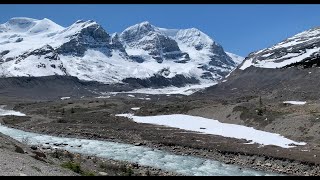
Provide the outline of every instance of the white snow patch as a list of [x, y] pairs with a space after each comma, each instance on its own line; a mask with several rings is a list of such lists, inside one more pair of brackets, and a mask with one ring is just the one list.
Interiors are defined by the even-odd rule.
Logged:
[[273, 54], [275, 53], [268, 53], [261, 56], [262, 57], [268, 57]]
[[134, 107], [130, 109], [137, 111], [136, 110], [142, 109], [139, 107]]
[[99, 96], [95, 98], [102, 99], [111, 98], [109, 97], [111, 96]]
[[175, 94], [190, 95], [202, 89], [213, 86], [217, 84], [216, 82], [212, 83], [202, 84], [191, 85], [187, 85], [183, 87], [174, 87], [174, 86], [158, 89], [148, 88], [138, 89], [125, 93], [130, 93], [149, 94]]
[[149, 116], [135, 116], [132, 114], [119, 114], [115, 116], [127, 117], [138, 123], [147, 123], [172, 127], [186, 130], [199, 132], [207, 134], [220, 135], [220, 136], [246, 140], [263, 145], [272, 145], [279, 146], [283, 148], [287, 148], [296, 147], [293, 145], [304, 145], [307, 143], [301, 142], [296, 142], [286, 138], [278, 134], [257, 130], [251, 127], [249, 127], [233, 124], [222, 123], [216, 120], [201, 117], [193, 116], [178, 114], [169, 115]]
[[227, 78], [232, 74], [235, 69], [236, 71], [236, 68], [235, 68], [229, 72], [230, 73], [226, 75], [225, 78]]
[[137, 99], [144, 100], [151, 100], [151, 98], [139, 98]]
[[135, 98], [134, 97], [136, 96], [130, 94], [126, 96], [131, 97]]
[[59, 99], [64, 100], [70, 99], [70, 97], [62, 97]]
[[300, 151], [306, 152], [310, 152], [310, 150], [302, 150]]
[[296, 57], [302, 54], [300, 53], [288, 53], [288, 54], [280, 58], [283, 59]]
[[252, 59], [247, 59], [249, 60], [245, 60], [243, 64], [239, 69], [242, 70], [244, 70], [249, 67], [255, 64], [252, 62]]
[[1, 105], [0, 108], [0, 116], [7, 116], [11, 115], [16, 116], [26, 116], [26, 115], [20, 112], [12, 110], [10, 110], [2, 109], [6, 106], [5, 105]]
[[306, 104], [306, 101], [285, 101], [282, 103], [289, 104], [298, 105], [302, 105]]
[[126, 50], [126, 51], [128, 55], [139, 56], [148, 56], [148, 52], [142, 49], [134, 48], [127, 47]]

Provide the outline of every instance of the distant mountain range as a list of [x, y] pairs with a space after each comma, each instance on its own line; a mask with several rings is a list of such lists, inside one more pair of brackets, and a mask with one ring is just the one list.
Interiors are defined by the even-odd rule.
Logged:
[[188, 84], [215, 82], [221, 79], [243, 61], [242, 57], [226, 52], [220, 45], [207, 35], [195, 28], [185, 29], [168, 29], [156, 27], [147, 22], [143, 22], [132, 26], [119, 33], [110, 34], [94, 21], [78, 21], [66, 28], [59, 25], [48, 19], [40, 20], [21, 17], [11, 19], [5, 23], [0, 25], [0, 77], [37, 77], [57, 75], [62, 76], [73, 76], [85, 81], [96, 81], [102, 83], [113, 83], [134, 82], [149, 86], [160, 81], [160, 86], [181, 86]]

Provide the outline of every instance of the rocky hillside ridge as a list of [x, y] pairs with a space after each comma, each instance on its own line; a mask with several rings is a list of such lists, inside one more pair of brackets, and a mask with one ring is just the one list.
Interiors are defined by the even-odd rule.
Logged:
[[309, 100], [317, 100], [320, 94], [318, 90], [319, 84], [319, 76], [320, 72], [318, 68], [320, 64], [319, 60], [320, 46], [320, 28], [314, 28], [298, 34], [283, 41], [273, 46], [249, 54], [241, 64], [224, 79], [217, 86], [208, 88], [204, 91], [206, 95], [219, 96], [227, 98], [234, 97], [248, 96], [246, 97], [266, 95], [269, 97], [283, 101], [294, 100], [304, 101]]
[[320, 28], [314, 28], [302, 32], [293, 36], [275, 45], [268, 48], [263, 49], [256, 52], [250, 53], [248, 57], [246, 57], [243, 63], [239, 68], [239, 69], [243, 70], [251, 66], [262, 68], [286, 68], [295, 66], [296, 67], [306, 68], [313, 67], [317, 67], [319, 64], [318, 60], [320, 55]]

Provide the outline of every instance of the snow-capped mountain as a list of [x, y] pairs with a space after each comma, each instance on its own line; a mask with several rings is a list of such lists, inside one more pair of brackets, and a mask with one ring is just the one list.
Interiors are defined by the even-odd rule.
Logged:
[[[221, 45], [216, 42], [207, 35], [199, 30], [195, 28], [176, 30], [160, 28], [160, 30], [176, 40], [181, 50], [188, 53], [190, 57], [194, 62], [199, 64], [201, 69], [202, 69], [211, 73], [206, 73], [206, 78], [219, 79], [227, 74], [239, 64], [234, 62], [232, 58], [224, 51]], [[176, 33], [172, 32], [176, 31]]]
[[[27, 18], [13, 18], [1, 26], [0, 45], [1, 77], [29, 76], [36, 76], [65, 75], [74, 76], [84, 80], [90, 80], [102, 82], [109, 82], [114, 80], [105, 69], [107, 62], [103, 63], [106, 59], [113, 57], [113, 52], [124, 61], [127, 57], [123, 48], [119, 48], [110, 42], [111, 38], [107, 32], [99, 25], [95, 22], [91, 21], [78, 21], [69, 27], [64, 28], [47, 19], [38, 20]], [[99, 69], [96, 71], [93, 69]]]
[[279, 43], [271, 47], [257, 51], [252, 53], [248, 56], [240, 67], [241, 71], [251, 66], [263, 68], [284, 68], [294, 66], [309, 67], [316, 66], [320, 65], [318, 62], [320, 55], [320, 28], [315, 28], [302, 32]]
[[[194, 73], [196, 73], [199, 78], [215, 80], [219, 79], [227, 74], [237, 65], [230, 56], [226, 54], [222, 47], [208, 36], [196, 28], [184, 29], [179, 30], [177, 29], [168, 29], [156, 27], [147, 22], [143, 22], [130, 27], [129, 27], [120, 34], [120, 38], [124, 45], [128, 54], [142, 61], [153, 61], [155, 60], [160, 63], [174, 62], [170, 67], [176, 66], [180, 67], [185, 66], [184, 69], [186, 68]], [[194, 70], [190, 69], [192, 66]]]
[[203, 83], [215, 81], [223, 77], [236, 67], [237, 63], [224, 51], [222, 47], [206, 35], [197, 29], [173, 30], [156, 27], [147, 22], [142, 23], [129, 27], [120, 34], [116, 33], [110, 35], [97, 22], [79, 20], [70, 26], [65, 28], [47, 19], [40, 20], [21, 17], [23, 18], [13, 18], [0, 26], [0, 77], [34, 76], [36, 77], [43, 76], [60, 75], [77, 77], [81, 80], [92, 81], [96, 81], [104, 83], [114, 83], [123, 82], [126, 78], [146, 79], [157, 76], [160, 76], [168, 79], [178, 77], [192, 78]]
[[241, 56], [228, 52], [226, 52], [227, 55], [232, 58], [232, 59], [235, 63], [239, 65], [240, 64], [242, 63], [245, 58]]

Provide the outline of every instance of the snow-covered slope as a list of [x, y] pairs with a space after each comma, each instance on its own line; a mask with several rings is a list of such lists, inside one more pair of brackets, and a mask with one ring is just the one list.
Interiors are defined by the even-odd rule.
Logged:
[[93, 21], [86, 21], [80, 20], [68, 27], [62, 27], [48, 19], [39, 20], [35, 19], [20, 17], [22, 18], [13, 18], [4, 24], [0, 24], [0, 76], [5, 77], [28, 76], [43, 76], [58, 75], [75, 76], [82, 80], [91, 81], [96, 81], [104, 83], [114, 83], [121, 82], [128, 78], [146, 79], [156, 76], [161, 76], [167, 78], [172, 78], [178, 75], [188, 78], [194, 78], [203, 83], [212, 82], [219, 79], [229, 72], [235, 67], [236, 63], [223, 51], [222, 47], [200, 31], [195, 29], [183, 30], [169, 30], [158, 28], [147, 22], [141, 23], [128, 28], [123, 32], [119, 34], [115, 33], [111, 35], [104, 30], [99, 24]]
[[[175, 39], [178, 43], [181, 49], [189, 54], [191, 59], [195, 62], [199, 64], [201, 68], [207, 72], [205, 77], [208, 78], [213, 77], [213, 79], [219, 79], [224, 76], [228, 74], [231, 70], [235, 68], [237, 64], [233, 61], [231, 57], [226, 54], [221, 45], [216, 42], [207, 35], [199, 30], [195, 28], [186, 29], [178, 30], [176, 34], [171, 34], [171, 37]], [[171, 32], [168, 30], [165, 32]]]
[[251, 66], [263, 68], [280, 68], [294, 66], [310, 67], [314, 66], [318, 66], [318, 62], [320, 51], [320, 28], [314, 28], [309, 30], [302, 32], [279, 43], [271, 47], [257, 51], [252, 53], [246, 58], [244, 62], [240, 67], [241, 71]]
[[203, 78], [208, 78], [213, 77], [213, 79], [219, 79], [227, 74], [237, 65], [232, 59], [223, 49], [221, 45], [220, 45], [207, 35], [201, 31], [195, 28], [185, 29], [175, 30], [177, 29], [172, 29], [158, 28], [157, 30], [167, 35], [177, 41], [179, 47], [183, 52], [187, 52], [192, 62], [197, 63], [200, 68], [205, 71]]
[[232, 59], [235, 63], [239, 65], [240, 64], [242, 63], [245, 58], [241, 56], [228, 52], [226, 52], [227, 55], [232, 58]]

